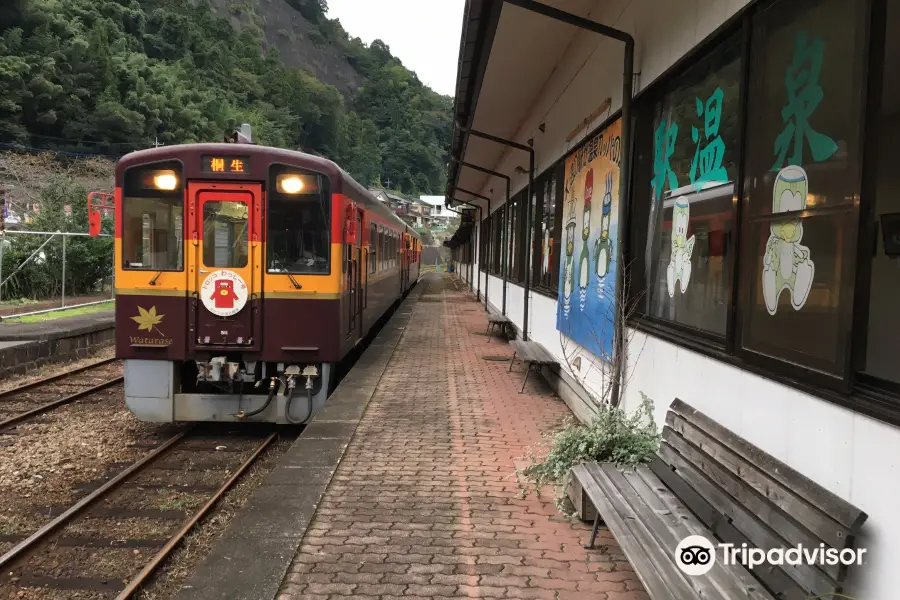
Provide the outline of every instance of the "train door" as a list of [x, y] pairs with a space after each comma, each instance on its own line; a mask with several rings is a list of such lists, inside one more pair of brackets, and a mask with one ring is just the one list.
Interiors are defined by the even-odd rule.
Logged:
[[262, 285], [261, 249], [259, 241], [263, 196], [260, 184], [219, 184], [190, 182], [188, 186], [192, 252], [189, 258], [193, 297], [191, 317], [194, 333], [191, 337], [198, 347], [238, 347], [258, 348], [260, 343], [260, 323], [254, 318]]
[[362, 210], [356, 210], [356, 229], [357, 233], [355, 243], [355, 255], [357, 264], [355, 285], [357, 289], [356, 300], [357, 321], [359, 326], [360, 336], [364, 333], [363, 322], [363, 317], [366, 299], [367, 289], [367, 264], [364, 260], [362, 238], [364, 215]]
[[405, 292], [409, 285], [409, 264], [410, 252], [408, 246], [410, 242], [410, 238], [408, 234], [404, 233], [402, 236], [401, 246], [402, 260], [401, 264], [402, 266], [402, 274], [401, 293]]
[[349, 294], [349, 309], [348, 316], [350, 334], [356, 331], [361, 338], [361, 325], [363, 296], [361, 271], [363, 267], [361, 263], [362, 253], [361, 235], [362, 211], [350, 209], [347, 214], [347, 231], [353, 231], [352, 235], [345, 233], [345, 250], [347, 263], [347, 287]]

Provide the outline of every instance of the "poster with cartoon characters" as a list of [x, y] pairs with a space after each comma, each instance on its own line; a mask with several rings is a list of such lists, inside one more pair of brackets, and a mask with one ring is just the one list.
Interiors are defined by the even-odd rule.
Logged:
[[561, 255], [557, 321], [557, 330], [599, 358], [610, 360], [612, 356], [615, 331], [614, 321], [617, 264], [619, 167], [621, 155], [621, 120], [617, 120], [590, 139], [566, 159], [563, 204], [563, 251]]

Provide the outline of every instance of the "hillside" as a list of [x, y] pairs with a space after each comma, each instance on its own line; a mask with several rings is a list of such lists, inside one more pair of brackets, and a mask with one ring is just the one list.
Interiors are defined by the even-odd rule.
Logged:
[[451, 100], [428, 89], [378, 41], [369, 46], [349, 37], [337, 21], [327, 20], [325, 0], [11, 0], [0, 3], [0, 145], [116, 156], [160, 142], [167, 144], [221, 140], [224, 133], [242, 122], [252, 123], [257, 143], [315, 152], [333, 159], [366, 185], [390, 181], [392, 188], [408, 193], [440, 193], [444, 184], [444, 169], [451, 135]]

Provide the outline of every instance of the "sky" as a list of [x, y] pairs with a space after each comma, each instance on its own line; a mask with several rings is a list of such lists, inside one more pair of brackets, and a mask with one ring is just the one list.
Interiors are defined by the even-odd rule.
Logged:
[[379, 38], [388, 45], [393, 55], [399, 58], [405, 66], [416, 73], [421, 81], [439, 93], [450, 96], [455, 94], [456, 79], [464, 0], [328, 0], [328, 18], [339, 18], [344, 29], [353, 37], [358, 37], [368, 44]]

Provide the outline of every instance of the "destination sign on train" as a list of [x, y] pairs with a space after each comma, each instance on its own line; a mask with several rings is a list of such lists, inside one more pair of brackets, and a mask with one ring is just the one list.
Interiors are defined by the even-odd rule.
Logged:
[[218, 173], [250, 173], [250, 161], [249, 157], [241, 156], [201, 156], [201, 168], [203, 172]]

